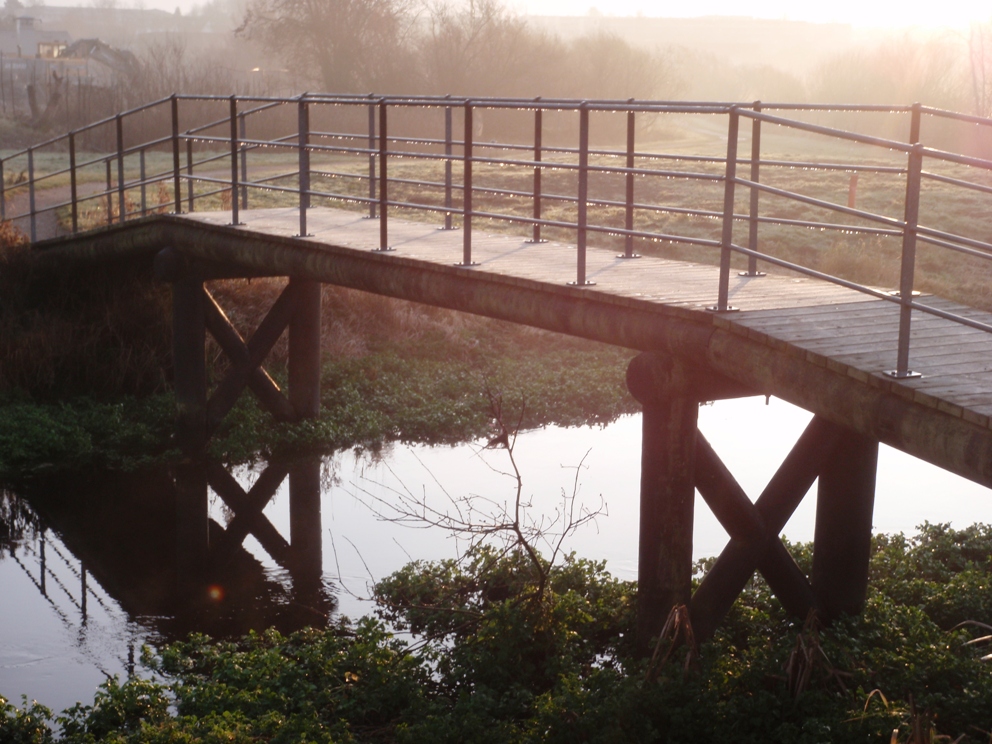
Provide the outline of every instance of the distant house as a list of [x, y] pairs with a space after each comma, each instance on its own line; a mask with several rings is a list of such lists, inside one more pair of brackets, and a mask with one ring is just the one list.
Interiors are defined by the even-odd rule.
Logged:
[[70, 43], [71, 38], [68, 32], [63, 30], [45, 30], [39, 19], [31, 16], [19, 16], [5, 19], [0, 28], [0, 52], [6, 57], [39, 58], [53, 59], [60, 56], [60, 52]]
[[136, 56], [129, 51], [114, 48], [99, 39], [81, 39], [64, 48], [60, 56], [78, 66], [84, 66], [90, 83], [110, 85], [119, 77], [126, 77], [139, 69], [140, 64]]
[[84, 39], [74, 42], [67, 30], [48, 30], [40, 18], [29, 16], [8, 16], [0, 20], [0, 113], [18, 116], [29, 115], [32, 121], [43, 123], [50, 120], [60, 110], [65, 113], [71, 99], [76, 117], [86, 117], [89, 112], [89, 101], [101, 90], [108, 90], [139, 68], [137, 58], [130, 52], [117, 49], [98, 39]]

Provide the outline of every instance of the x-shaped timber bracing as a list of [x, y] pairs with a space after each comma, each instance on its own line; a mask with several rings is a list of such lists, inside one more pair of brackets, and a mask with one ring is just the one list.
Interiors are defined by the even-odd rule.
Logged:
[[263, 361], [289, 324], [297, 307], [298, 294], [290, 283], [283, 291], [247, 344], [207, 289], [202, 288], [205, 295], [206, 327], [231, 361], [231, 369], [216, 388], [207, 403], [206, 422], [208, 436], [213, 433], [247, 386], [254, 393], [264, 407], [279, 421], [291, 421], [297, 419], [297, 414], [290, 402], [262, 366]]
[[[320, 285], [317, 281], [292, 278], [249, 340], [245, 341], [204, 285], [206, 279], [231, 277], [222, 268], [188, 260], [179, 250], [168, 248], [156, 255], [155, 272], [157, 278], [173, 283], [173, 354], [176, 398], [179, 410], [178, 435], [183, 450], [191, 457], [201, 457], [206, 443], [235, 404], [246, 387], [277, 420], [286, 421], [317, 417], [319, 410], [320, 346]], [[289, 332], [289, 389], [287, 398], [261, 365], [287, 327]], [[207, 401], [206, 361], [204, 347], [208, 330], [231, 361], [231, 367]]]
[[[219, 462], [184, 463], [177, 467], [175, 482], [177, 498], [177, 560], [179, 588], [180, 593], [201, 593], [208, 582], [225, 576], [246, 538], [253, 536], [269, 556], [292, 576], [295, 589], [307, 592], [320, 585], [322, 573], [320, 499], [320, 457], [309, 457], [290, 460], [276, 458], [269, 463], [247, 492]], [[289, 483], [290, 536], [288, 541], [262, 512], [288, 477]], [[235, 514], [227, 526], [211, 525], [207, 505], [208, 485]]]
[[757, 569], [788, 612], [802, 618], [819, 605], [812, 586], [780, 539], [779, 534], [820, 473], [841, 433], [841, 428], [819, 418], [814, 418], [757, 500], [752, 502], [700, 432], [696, 434], [695, 486], [731, 539], [691, 597], [690, 612], [696, 637], [703, 639], [710, 637]]
[[[757, 500], [752, 502], [696, 427], [698, 402], [754, 394], [704, 368], [652, 353], [644, 353], [632, 361], [628, 369], [628, 388], [644, 406], [644, 436], [642, 444], [641, 523], [639, 558], [638, 637], [643, 649], [657, 635], [671, 607], [687, 603], [696, 639], [705, 640], [712, 634], [757, 569], [788, 612], [803, 619], [812, 609], [829, 619], [843, 613], [860, 612], [866, 591], [878, 442], [815, 416]], [[693, 495], [696, 488], [730, 536], [730, 542], [690, 597]], [[778, 535], [817, 478], [819, 482], [812, 575], [809, 580], [791, 556]]]
[[211, 546], [211, 564], [218, 569], [225, 567], [232, 559], [236, 551], [251, 533], [275, 562], [285, 569], [290, 569], [290, 543], [283, 537], [262, 512], [270, 501], [289, 472], [289, 468], [284, 462], [277, 460], [268, 465], [247, 493], [230, 473], [220, 463], [210, 463], [207, 467], [207, 483], [234, 513], [234, 517], [229, 523], [215, 546]]

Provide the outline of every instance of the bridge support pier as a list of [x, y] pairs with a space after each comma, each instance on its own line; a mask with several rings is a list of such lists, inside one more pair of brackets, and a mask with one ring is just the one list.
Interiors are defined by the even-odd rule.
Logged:
[[638, 568], [637, 633], [638, 644], [644, 649], [661, 630], [671, 608], [690, 603], [692, 570], [692, 541], [695, 489], [695, 470], [698, 408], [700, 401], [754, 394], [736, 383], [717, 374], [691, 367], [680, 360], [647, 351], [632, 360], [627, 371], [627, 385], [632, 394], [643, 405]]
[[627, 374], [629, 390], [643, 404], [638, 566], [637, 637], [644, 642], [658, 635], [670, 609], [675, 606], [689, 604], [691, 591], [694, 490], [693, 474], [698, 407], [684, 366], [674, 363], [664, 363], [661, 358], [641, 355], [631, 363]]
[[290, 548], [289, 563], [294, 586], [294, 592], [301, 601], [321, 591], [323, 570], [322, 557], [321, 495], [320, 480], [321, 460], [317, 457], [310, 457], [293, 462], [289, 471], [290, 526]]
[[301, 419], [315, 418], [319, 415], [320, 405], [321, 285], [318, 281], [292, 278], [289, 285], [298, 296], [296, 309], [289, 324], [288, 355], [289, 399], [297, 417]]
[[[696, 640], [709, 639], [755, 571], [759, 571], [788, 612], [803, 619], [813, 609], [829, 620], [841, 614], [861, 612], [866, 596], [878, 442], [816, 416], [757, 500], [748, 497], [696, 427], [699, 402], [756, 394], [719, 374], [675, 358], [648, 352], [633, 359], [627, 370], [627, 387], [643, 406], [637, 618], [637, 643], [647, 653], [674, 606], [687, 605]], [[693, 509], [696, 488], [732, 539], [695, 592], [691, 594]], [[778, 537], [783, 527], [818, 477], [819, 481], [812, 581], [808, 580]]]
[[[201, 457], [206, 443], [247, 387], [277, 420], [286, 421], [314, 418], [319, 415], [320, 394], [321, 286], [320, 281], [292, 278], [251, 337], [245, 340], [204, 285], [207, 279], [236, 278], [222, 268], [189, 259], [173, 247], [158, 253], [155, 260], [155, 278], [172, 283], [174, 387], [177, 401], [177, 435], [183, 452], [190, 458]], [[287, 328], [289, 351], [288, 367], [289, 389], [287, 398], [262, 366], [265, 357]], [[231, 369], [207, 397], [205, 343], [208, 330], [231, 361]]]
[[191, 457], [202, 451], [207, 441], [206, 418], [207, 390], [205, 352], [206, 331], [205, 318], [206, 305], [202, 279], [188, 274], [172, 282], [172, 308], [174, 387], [177, 407], [177, 437], [185, 456]]
[[820, 473], [818, 484], [813, 563], [811, 577], [812, 585], [824, 615], [829, 619], [844, 614], [858, 614], [863, 609], [867, 593], [878, 446], [878, 442], [847, 429]]
[[188, 463], [178, 465], [174, 474], [175, 510], [176, 520], [175, 545], [176, 589], [181, 597], [194, 597], [203, 587], [203, 582], [208, 573], [210, 558], [210, 527], [208, 511], [208, 492], [206, 471], [202, 463]]

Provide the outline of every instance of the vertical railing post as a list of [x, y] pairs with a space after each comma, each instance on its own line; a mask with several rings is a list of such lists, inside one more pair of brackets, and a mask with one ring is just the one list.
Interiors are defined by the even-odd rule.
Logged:
[[122, 114], [117, 114], [115, 118], [117, 153], [117, 180], [118, 202], [118, 223], [123, 224], [126, 219], [125, 182], [124, 161], [123, 120]]
[[533, 233], [530, 242], [535, 243], [547, 242], [542, 238], [542, 227], [540, 221], [542, 217], [542, 178], [543, 136], [543, 110], [540, 103], [540, 96], [534, 100], [537, 105], [534, 122], [534, 147], [533, 158], [534, 162], [533, 185]]
[[146, 179], [147, 175], [146, 168], [146, 155], [145, 148], [142, 147], [139, 151], [139, 167], [140, 189], [140, 202], [141, 214], [143, 217], [147, 215], [147, 188]]
[[247, 162], [247, 148], [244, 141], [247, 139], [246, 128], [246, 115], [242, 113], [239, 117], [240, 162], [241, 171], [240, 175], [241, 189], [240, 197], [242, 209], [248, 209]]
[[899, 294], [900, 300], [900, 317], [896, 369], [887, 371], [886, 375], [900, 379], [907, 379], [922, 376], [909, 369], [909, 359], [913, 288], [915, 277], [916, 230], [918, 223], [922, 164], [923, 154], [919, 143], [921, 131], [921, 104], [915, 103], [911, 108], [909, 143], [914, 146], [908, 157], [907, 176]]
[[309, 111], [307, 101], [301, 96], [298, 102], [298, 119], [299, 181], [299, 224], [300, 228], [299, 237], [308, 237], [307, 226], [307, 211], [310, 205], [310, 179], [309, 138]]
[[[633, 252], [634, 238], [631, 233], [634, 228], [634, 213], [635, 179], [633, 171], [635, 164], [635, 112], [631, 109], [627, 114], [626, 158], [625, 163], [627, 170], [625, 177], [625, 230], [629, 232], [625, 237], [625, 248], [624, 253], [618, 256], [619, 258], [630, 259], [641, 257]], [[630, 99], [628, 103], [633, 104], [635, 99]]]
[[179, 215], [182, 211], [181, 178], [180, 151], [178, 107], [178, 98], [174, 93], [170, 99], [172, 133], [173, 167], [173, 180], [175, 213]]
[[33, 148], [29, 147], [27, 150], [28, 166], [29, 200], [30, 222], [30, 238], [32, 243], [36, 242], [37, 238], [36, 211], [35, 177], [34, 166]]
[[40, 537], [40, 583], [40, 589], [43, 595], [47, 597], [46, 578], [47, 577], [46, 546], [46, 534], [43, 530]]
[[443, 229], [448, 230], [453, 229], [451, 211], [453, 203], [453, 198], [452, 175], [453, 167], [451, 158], [453, 153], [453, 117], [451, 105], [445, 106], [445, 146], [444, 150], [445, 156], [444, 170], [445, 174], [445, 208], [444, 225]]
[[579, 108], [579, 145], [577, 211], [577, 262], [575, 286], [585, 286], [594, 284], [586, 280], [586, 256], [588, 205], [589, 110], [587, 102], [583, 101]]
[[69, 149], [70, 191], [71, 226], [73, 235], [78, 232], [78, 196], [77, 183], [76, 160], [75, 132], [70, 132], [68, 136]]
[[725, 177], [725, 187], [718, 296], [718, 304], [707, 309], [718, 312], [737, 310], [729, 305], [729, 279], [733, 239], [736, 168], [738, 147], [739, 115], [738, 109], [735, 105], [729, 109], [729, 119]]
[[385, 99], [380, 99], [378, 106], [379, 115], [378, 130], [378, 165], [379, 177], [378, 190], [379, 194], [378, 199], [380, 227], [380, 244], [377, 250], [384, 252], [392, 250], [388, 242], [388, 165], [387, 160], [388, 148], [387, 103]]
[[113, 181], [111, 160], [108, 157], [105, 162], [106, 179], [107, 221], [108, 226], [113, 224]]
[[231, 176], [231, 190], [230, 194], [232, 218], [231, 224], [236, 226], [241, 224], [239, 217], [239, 170], [238, 157], [240, 149], [238, 131], [238, 108], [236, 95], [231, 95], [229, 101], [230, 150]]
[[[6, 218], [6, 206], [4, 165], [2, 159], [0, 159], [0, 221], [4, 221]], [[2, 78], [0, 78], [0, 83], [2, 83]]]
[[920, 142], [921, 126], [921, 109], [922, 107], [920, 103], [914, 103], [911, 108], [910, 132], [909, 139], [909, 144], [916, 144]]
[[899, 331], [896, 369], [885, 372], [890, 376], [900, 379], [919, 377], [920, 373], [909, 370], [909, 359], [917, 229], [919, 214], [919, 208], [923, 147], [917, 141], [910, 152], [908, 162], [901, 265], [899, 295], [900, 301]]
[[472, 228], [473, 206], [473, 154], [474, 132], [473, 109], [471, 101], [465, 101], [464, 106], [463, 164], [463, 255], [461, 263], [456, 265], [467, 267], [474, 265], [472, 261]]
[[193, 169], [193, 139], [188, 137], [187, 131], [186, 146], [186, 163], [187, 185], [187, 209], [191, 214], [194, 210], [194, 192]]
[[376, 210], [377, 191], [376, 178], [376, 107], [374, 103], [368, 103], [368, 139], [369, 161], [368, 165], [369, 173], [369, 219], [375, 219], [377, 215]]
[[[756, 186], [750, 187], [748, 248], [753, 251], [758, 251], [758, 233], [759, 199], [760, 191]], [[752, 132], [750, 170], [750, 180], [754, 183], [759, 183], [760, 177], [761, 127], [761, 120], [755, 117], [752, 121]], [[758, 277], [765, 276], [765, 272], [757, 271], [757, 256], [748, 256], [748, 269], [744, 272], [740, 272], [740, 276], [751, 277]], [[755, 101], [752, 108], [757, 113], [761, 112], [761, 101]]]

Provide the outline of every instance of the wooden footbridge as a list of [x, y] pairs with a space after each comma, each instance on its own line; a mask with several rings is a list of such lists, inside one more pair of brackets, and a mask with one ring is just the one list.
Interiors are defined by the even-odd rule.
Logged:
[[[948, 225], [920, 223], [992, 195], [991, 161], [980, 156], [992, 127], [991, 121], [924, 107], [804, 106], [704, 103], [304, 96], [291, 99], [170, 97], [3, 159], [0, 168], [27, 176], [0, 196], [5, 213], [33, 235], [38, 265], [68, 271], [78, 263], [147, 258], [173, 290], [175, 386], [183, 445], [195, 456], [246, 387], [278, 418], [313, 417], [319, 409], [320, 285], [326, 283], [493, 317], [638, 350], [627, 372], [630, 391], [644, 405], [639, 568], [639, 633], [645, 641], [659, 632], [671, 607], [688, 604], [697, 638], [710, 635], [755, 570], [759, 570], [788, 609], [797, 614], [859, 612], [865, 599], [878, 442], [885, 443], [989, 487], [992, 481], [992, 314], [914, 291], [934, 268], [964, 267], [961, 283], [980, 284], [991, 279], [992, 229], [972, 214]], [[775, 395], [816, 414], [762, 494], [746, 495], [695, 427], [699, 402], [755, 394]], [[287, 287], [251, 339], [241, 338], [208, 291], [213, 278], [288, 276]], [[693, 499], [697, 488], [732, 538], [696, 591], [691, 593]], [[778, 537], [786, 521], [818, 477], [813, 575], [804, 576]], [[820, 258], [840, 251], [858, 259], [892, 256], [892, 286], [880, 287], [829, 274]], [[289, 328], [289, 395], [280, 391], [261, 365], [270, 347]], [[229, 376], [208, 392], [203, 357], [207, 330], [234, 362]], [[67, 235], [41, 240], [42, 218], [55, 212]], [[818, 156], [783, 157], [801, 135]], [[62, 165], [39, 172], [42, 153], [60, 153]], [[856, 194], [857, 177], [870, 184], [867, 197]], [[66, 197], [44, 201], [68, 180]], [[763, 155], [774, 136], [785, 137], [771, 155]]]

